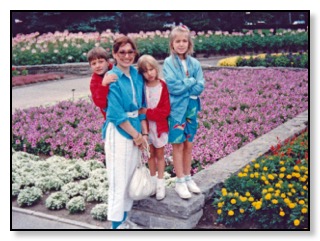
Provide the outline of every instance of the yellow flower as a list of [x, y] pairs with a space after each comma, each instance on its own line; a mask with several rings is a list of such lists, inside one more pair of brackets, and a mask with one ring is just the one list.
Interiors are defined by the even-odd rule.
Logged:
[[279, 173], [279, 178], [283, 178], [285, 176], [282, 172], [280, 175]]
[[273, 180], [274, 180], [274, 176], [272, 174], [268, 174], [268, 179]]
[[245, 195], [248, 197], [251, 195], [250, 192], [246, 192]]
[[234, 211], [233, 210], [229, 210], [228, 212], [228, 216], [233, 216], [234, 215]]
[[238, 174], [238, 178], [239, 176], [240, 178], [244, 176], [243, 175], [240, 171]]
[[278, 200], [276, 199], [272, 199], [272, 203], [274, 204], [278, 204]]
[[279, 163], [280, 165], [284, 165], [284, 161], [280, 161]]
[[239, 195], [238, 191], [237, 193], [236, 191], [234, 194], [235, 197], [238, 197]]
[[280, 172], [285, 172], [286, 170], [286, 168], [285, 167], [281, 167], [280, 170]]
[[281, 211], [280, 210], [279, 215], [283, 217], [284, 215], [285, 217], [285, 212]]
[[265, 195], [265, 199], [268, 200], [270, 200], [272, 196], [269, 192], [268, 194]]
[[291, 179], [292, 177], [293, 176], [289, 174], [285, 177], [288, 179]]
[[304, 191], [305, 190], [308, 190], [307, 186], [303, 186]]
[[252, 201], [253, 203], [254, 199], [253, 197], [249, 197], [248, 199], [251, 203]]
[[294, 221], [294, 226], [299, 226], [300, 224], [300, 220], [296, 219]]
[[306, 178], [302, 177], [299, 179], [301, 182], [305, 182], [306, 180]]
[[231, 199], [230, 203], [232, 204], [236, 204], [236, 199]]
[[295, 203], [289, 203], [288, 207], [289, 205], [289, 208], [293, 209], [296, 205]]
[[247, 201], [247, 197], [242, 197], [241, 195], [240, 200], [243, 202]]
[[299, 172], [300, 170], [299, 166], [295, 165], [293, 169], [294, 169], [294, 170]]
[[307, 208], [302, 208], [301, 210], [301, 214], [302, 213], [304, 214], [308, 212]]
[[305, 204], [305, 201], [303, 200], [299, 200], [299, 204], [301, 205]]
[[301, 174], [300, 176], [300, 173], [296, 173], [295, 177], [300, 178]]
[[267, 189], [263, 189], [262, 192], [262, 194], [264, 194], [268, 192], [268, 190]]
[[293, 187], [290, 191], [293, 193], [296, 193], [296, 191]]
[[222, 210], [220, 209], [219, 210], [218, 208], [217, 213], [219, 216], [222, 212]]
[[281, 193], [280, 197], [281, 195], [281, 198], [285, 198], [286, 196], [286, 194], [285, 193]]
[[270, 182], [266, 180], [264, 183], [266, 184], [264, 185], [269, 185], [270, 183]]
[[266, 177], [265, 176], [261, 176], [261, 180], [264, 181], [266, 181]]
[[245, 210], [241, 208], [239, 210], [240, 213], [244, 213]]
[[217, 206], [220, 208], [223, 207], [223, 203], [221, 202], [219, 202]]
[[259, 163], [255, 163], [254, 166], [254, 168], [258, 169], [260, 167]]
[[243, 172], [248, 173], [249, 169], [248, 171], [248, 168], [244, 168], [243, 171]]
[[293, 186], [293, 184], [288, 184], [288, 188], [292, 188]]
[[259, 173], [257, 172], [254, 173], [254, 174], [257, 179], [259, 177]]
[[253, 173], [251, 173], [250, 176], [250, 178], [254, 178], [255, 177]]
[[221, 191], [222, 192], [227, 192], [227, 189], [226, 188], [222, 188]]
[[269, 169], [267, 167], [263, 167], [263, 171], [267, 171]]
[[287, 205], [288, 204], [290, 203], [290, 199], [289, 198], [285, 198], [284, 201]]
[[268, 190], [268, 192], [273, 192], [275, 190], [271, 187], [269, 187]]
[[256, 159], [253, 159], [252, 162], [256, 162]]

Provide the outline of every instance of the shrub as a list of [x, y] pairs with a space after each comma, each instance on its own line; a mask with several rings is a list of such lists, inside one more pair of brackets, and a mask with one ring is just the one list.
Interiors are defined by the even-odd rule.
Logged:
[[73, 197], [79, 194], [80, 188], [78, 183], [70, 182], [72, 183], [68, 183], [62, 186], [61, 191], [62, 191], [68, 195], [69, 197]]
[[48, 209], [56, 210], [63, 209], [66, 205], [66, 204], [69, 200], [68, 195], [63, 192], [59, 191], [61, 192], [57, 192], [50, 194], [50, 195], [46, 200], [45, 204]]
[[90, 212], [93, 218], [100, 221], [103, 221], [107, 220], [108, 205], [104, 203], [102, 204], [98, 204], [93, 208], [92, 208], [91, 212]]
[[67, 203], [66, 207], [69, 212], [70, 213], [72, 214], [82, 212], [85, 210], [85, 201], [83, 197], [81, 196], [77, 196], [79, 197], [74, 197]]
[[20, 184], [16, 183], [14, 183], [11, 185], [12, 191], [11, 190], [12, 194], [12, 197], [17, 197], [20, 192]]
[[46, 192], [52, 190], [60, 190], [63, 185], [64, 185], [63, 181], [56, 176], [54, 175], [50, 175], [46, 176], [38, 178], [37, 179], [35, 182], [35, 186], [39, 188], [44, 192]]
[[30, 206], [36, 203], [40, 200], [42, 196], [42, 190], [36, 187], [27, 187], [20, 191], [17, 200], [18, 205], [22, 207], [23, 206]]

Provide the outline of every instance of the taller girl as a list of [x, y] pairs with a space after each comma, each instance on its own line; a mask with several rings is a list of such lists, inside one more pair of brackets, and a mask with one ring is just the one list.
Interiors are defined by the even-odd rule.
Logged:
[[172, 144], [173, 150], [173, 162], [176, 175], [176, 181], [175, 190], [181, 198], [186, 199], [191, 197], [191, 192], [199, 194], [201, 191], [190, 175], [191, 170], [192, 150], [194, 137], [197, 131], [198, 124], [197, 119], [197, 113], [201, 108], [199, 96], [204, 89], [205, 82], [200, 62], [194, 58], [190, 56], [193, 52], [193, 43], [191, 34], [188, 28], [184, 24], [176, 27], [171, 31], [170, 40], [170, 49], [171, 55], [165, 59], [163, 67], [164, 78], [166, 81], [170, 96], [171, 111], [169, 118], [169, 138], [168, 142]]

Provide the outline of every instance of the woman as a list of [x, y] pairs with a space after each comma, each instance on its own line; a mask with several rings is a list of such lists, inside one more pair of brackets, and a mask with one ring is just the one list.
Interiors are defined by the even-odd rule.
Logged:
[[113, 57], [116, 61], [116, 65], [108, 72], [108, 76], [113, 77], [117, 76], [117, 81], [110, 84], [110, 88], [108, 98], [107, 119], [103, 133], [105, 133], [105, 142], [106, 162], [108, 173], [109, 190], [108, 197], [108, 220], [112, 221], [112, 229], [121, 229], [138, 228], [134, 224], [127, 219], [127, 212], [131, 210], [134, 201], [128, 196], [128, 186], [141, 154], [139, 148], [145, 143], [142, 134], [147, 135], [146, 123], [144, 114], [137, 114], [140, 108], [145, 107], [143, 93], [143, 78], [132, 65], [137, 54], [137, 49], [135, 43], [126, 35], [115, 40], [113, 47]]

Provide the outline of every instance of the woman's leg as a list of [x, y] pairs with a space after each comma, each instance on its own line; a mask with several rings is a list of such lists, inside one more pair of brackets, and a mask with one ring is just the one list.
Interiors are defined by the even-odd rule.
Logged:
[[109, 185], [108, 196], [108, 220], [112, 221], [121, 222], [123, 219], [125, 211], [130, 211], [133, 203], [128, 194], [128, 185], [130, 181], [137, 163], [139, 156], [140, 152], [136, 146], [134, 146], [133, 141], [127, 139], [120, 134], [112, 123], [109, 123], [107, 130], [105, 143], [106, 161], [108, 180]]
[[184, 177], [183, 168], [183, 151], [184, 145], [183, 143], [180, 143], [176, 144], [172, 144], [173, 150], [173, 163], [175, 171], [177, 178], [182, 178]]
[[183, 152], [183, 172], [185, 176], [188, 175], [190, 175], [191, 171], [192, 153], [193, 143], [186, 140], [183, 145], [184, 145]]

